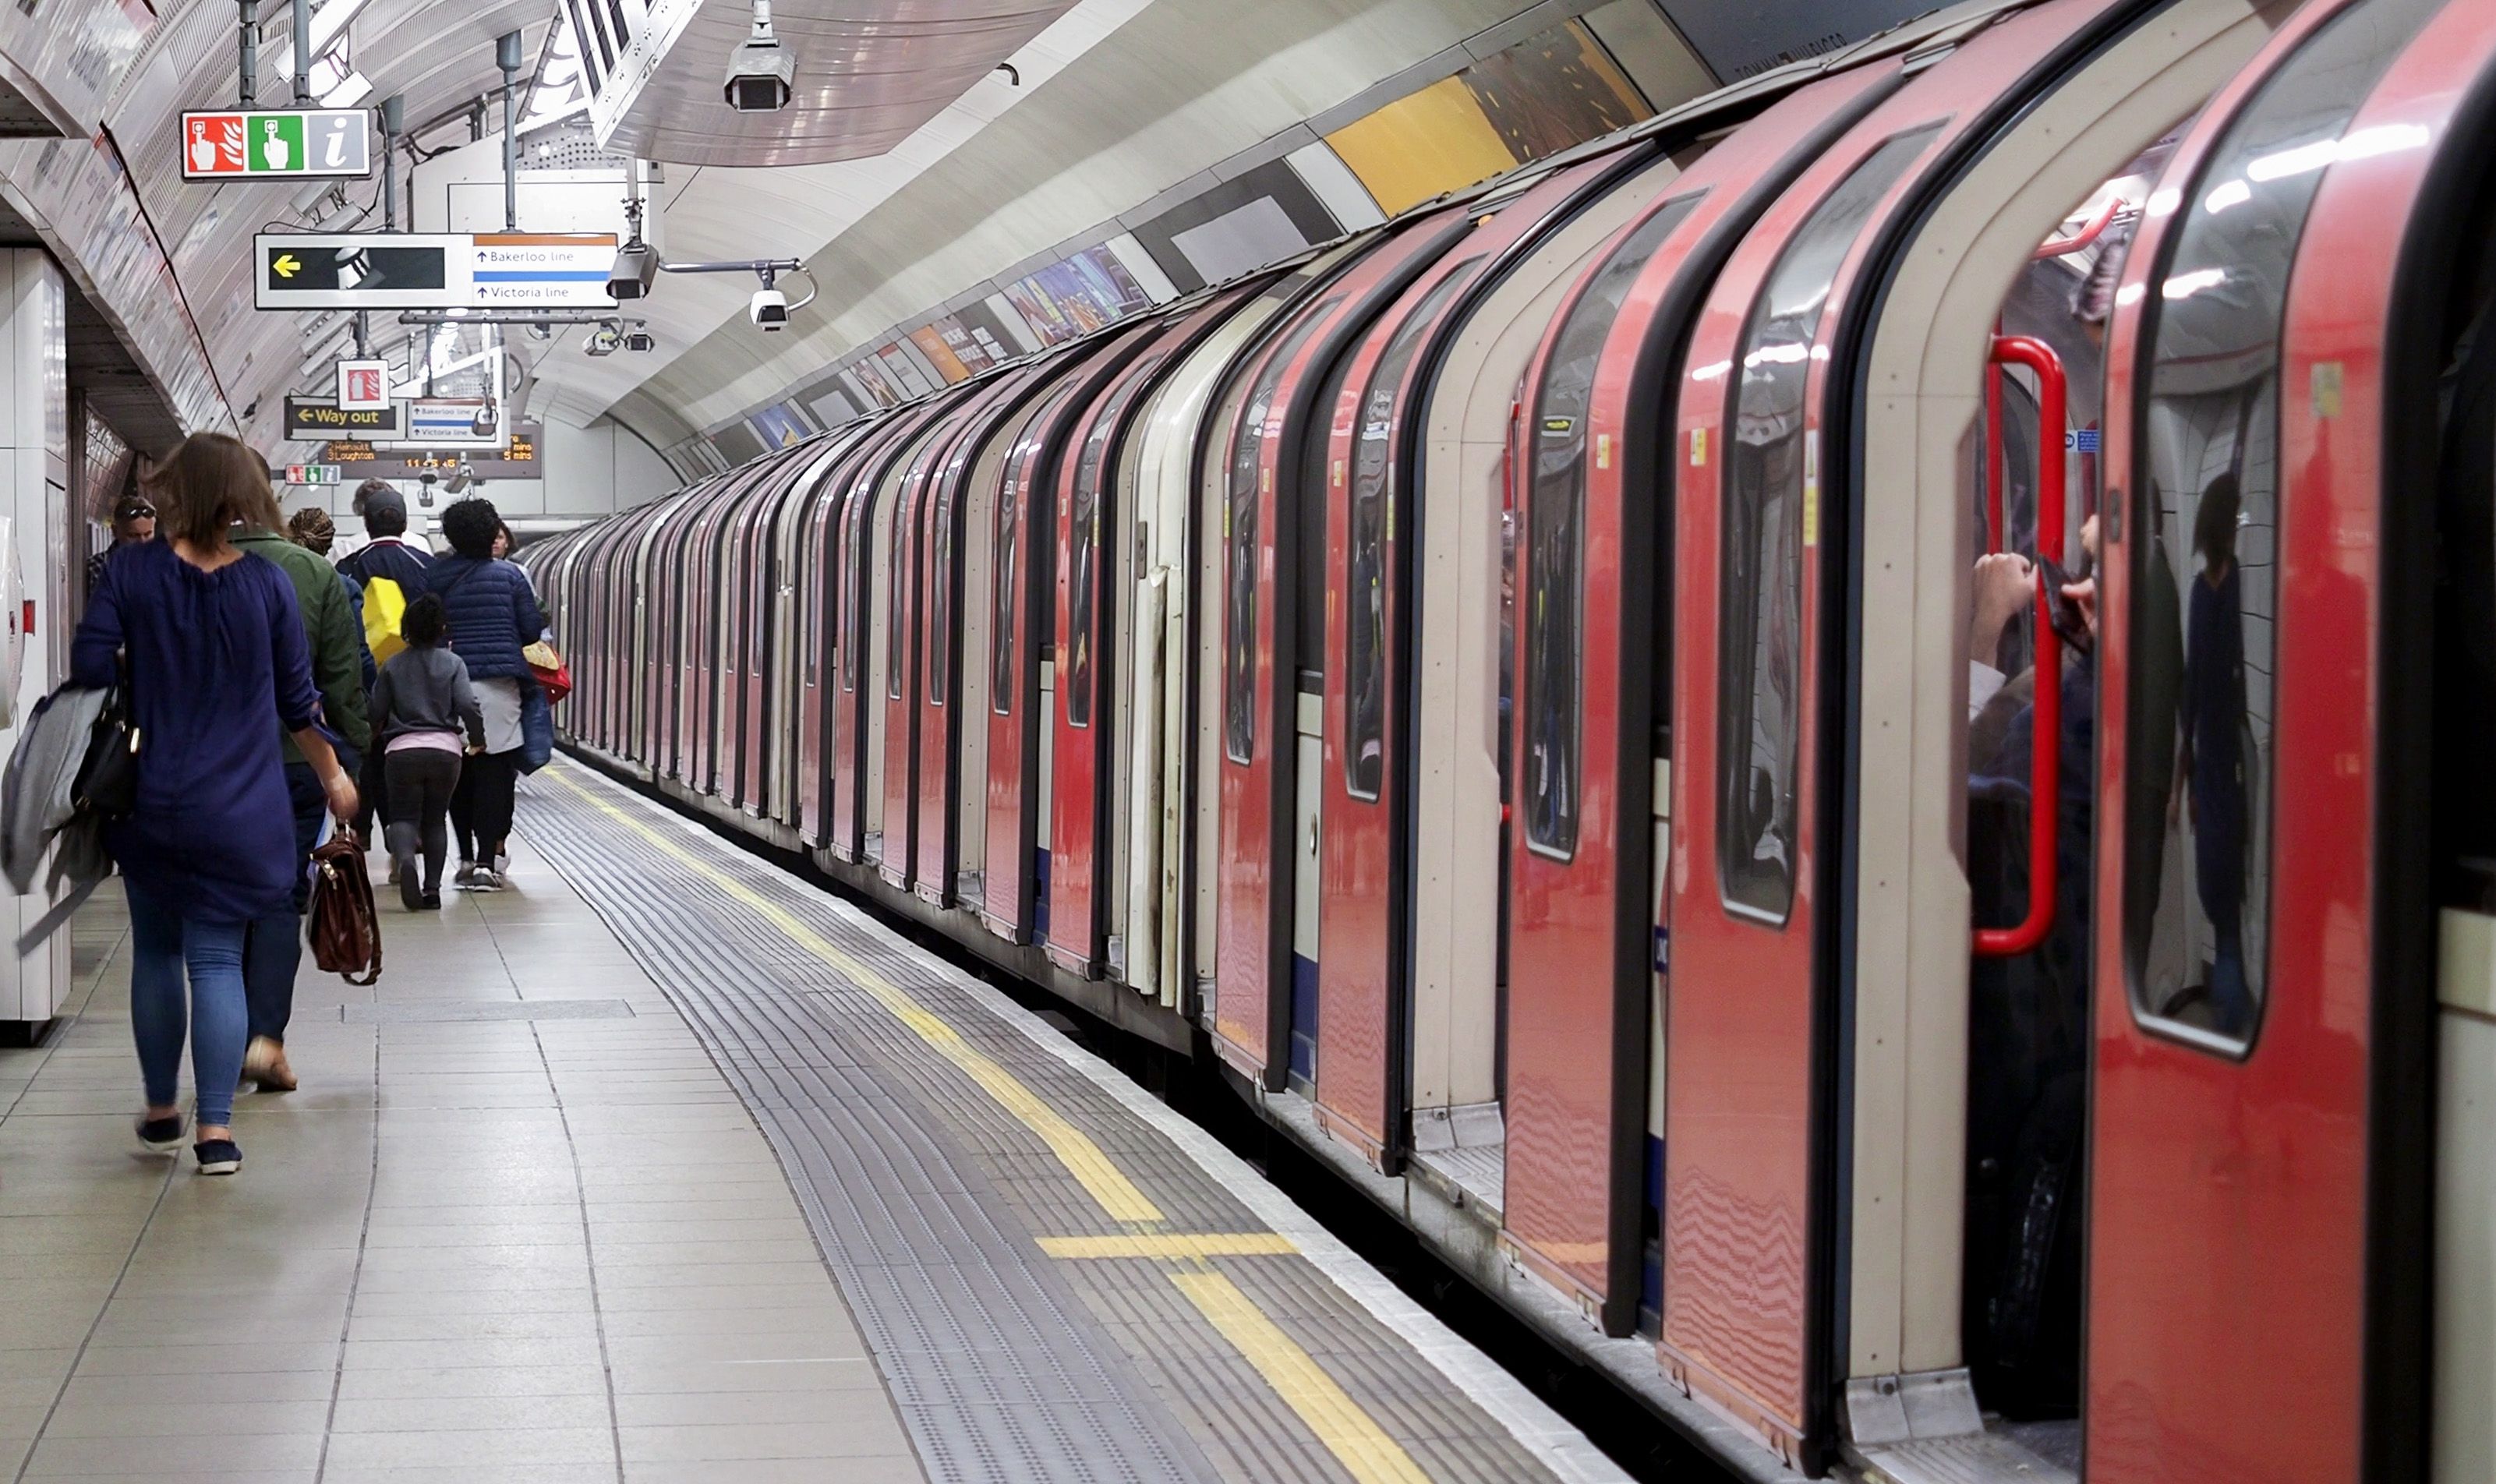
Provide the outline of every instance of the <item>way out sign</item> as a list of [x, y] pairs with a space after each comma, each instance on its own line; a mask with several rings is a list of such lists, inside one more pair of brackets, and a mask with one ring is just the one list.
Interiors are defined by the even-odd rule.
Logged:
[[370, 113], [363, 109], [287, 109], [283, 110], [186, 111], [181, 116], [181, 156], [183, 178], [191, 181], [273, 177], [365, 177], [371, 172]]

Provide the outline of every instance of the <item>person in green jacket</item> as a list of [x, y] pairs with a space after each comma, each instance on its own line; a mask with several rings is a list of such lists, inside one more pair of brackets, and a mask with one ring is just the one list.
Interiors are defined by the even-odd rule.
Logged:
[[[272, 490], [261, 510], [251, 513], [233, 542], [244, 552], [272, 562], [286, 572], [296, 590], [327, 727], [334, 734], [341, 764], [353, 778], [370, 742], [362, 669], [363, 634], [349, 594], [327, 560], [290, 539]], [[297, 868], [293, 914], [253, 923], [245, 945], [244, 973], [250, 1017], [243, 1078], [264, 1091], [294, 1091], [297, 1085], [283, 1047], [303, 943], [300, 918], [310, 899], [308, 871]], [[319, 781], [290, 736], [281, 740], [299, 857], [306, 866], [328, 806]]]

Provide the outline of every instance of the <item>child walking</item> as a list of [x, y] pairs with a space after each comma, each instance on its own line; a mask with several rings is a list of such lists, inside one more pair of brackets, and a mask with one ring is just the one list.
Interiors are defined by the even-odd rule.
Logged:
[[[439, 910], [441, 879], [448, 850], [447, 813], [461, 771], [463, 755], [482, 751], [485, 738], [484, 715], [465, 662], [444, 644], [447, 618], [439, 596], [424, 592], [408, 604], [401, 622], [407, 647], [382, 666], [372, 697], [373, 732], [384, 754], [388, 802], [386, 838], [406, 910]], [[423, 874], [420, 880], [416, 856], [421, 846]]]

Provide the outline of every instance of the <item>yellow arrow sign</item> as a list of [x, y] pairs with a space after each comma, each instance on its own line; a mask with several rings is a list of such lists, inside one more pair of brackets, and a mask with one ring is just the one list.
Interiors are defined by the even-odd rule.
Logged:
[[271, 268], [279, 278], [292, 278], [300, 267], [300, 263], [290, 253], [281, 253], [271, 261]]

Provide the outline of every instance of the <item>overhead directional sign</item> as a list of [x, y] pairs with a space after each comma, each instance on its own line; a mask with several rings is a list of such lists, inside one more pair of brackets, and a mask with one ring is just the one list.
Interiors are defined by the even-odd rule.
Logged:
[[440, 449], [501, 448], [508, 444], [512, 431], [492, 400], [485, 398], [417, 398], [408, 403], [408, 425], [402, 441], [411, 446]]
[[181, 163], [185, 180], [215, 180], [259, 177], [368, 176], [372, 170], [371, 113], [364, 109], [188, 110], [181, 115]]
[[336, 309], [612, 308], [606, 287], [617, 245], [613, 233], [274, 233], [255, 236], [255, 306], [263, 310]]
[[393, 403], [385, 408], [372, 410], [340, 409], [332, 399], [289, 396], [285, 400], [285, 436], [291, 441], [314, 442], [342, 438], [397, 439], [405, 434], [404, 404]]

